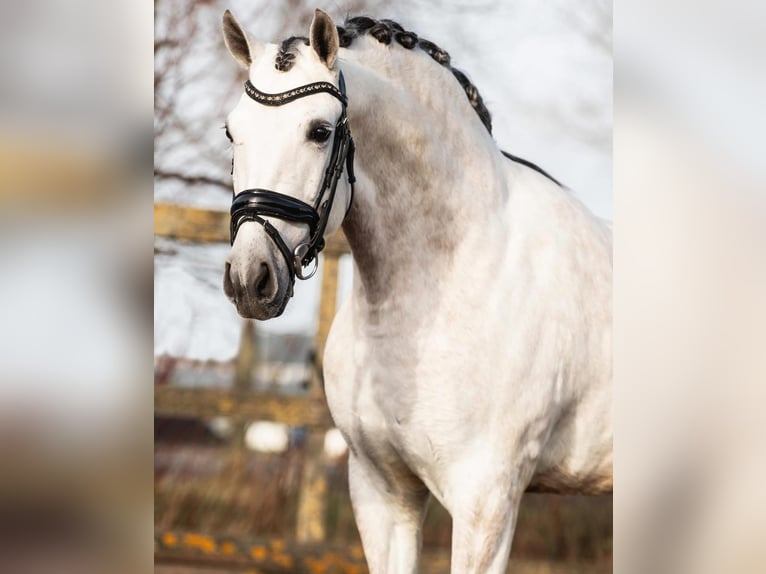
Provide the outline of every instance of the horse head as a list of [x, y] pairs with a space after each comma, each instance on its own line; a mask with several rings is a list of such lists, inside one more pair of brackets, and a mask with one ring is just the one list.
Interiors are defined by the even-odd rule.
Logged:
[[280, 316], [292, 295], [295, 278], [304, 279], [313, 275], [325, 237], [339, 229], [352, 200], [353, 168], [353, 146], [347, 121], [344, 79], [337, 63], [339, 40], [335, 23], [323, 12], [317, 9], [307, 38], [292, 37], [278, 45], [258, 42], [249, 37], [229, 11], [223, 17], [224, 39], [230, 53], [249, 72], [244, 93], [226, 120], [227, 135], [232, 143], [233, 194], [231, 233], [232, 248], [225, 264], [224, 290], [242, 316], [264, 320]]

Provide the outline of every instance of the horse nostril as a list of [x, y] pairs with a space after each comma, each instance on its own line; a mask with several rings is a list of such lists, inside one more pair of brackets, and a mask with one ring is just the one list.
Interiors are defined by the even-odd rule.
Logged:
[[255, 292], [257, 297], [262, 299], [269, 298], [271, 294], [271, 275], [270, 270], [267, 264], [263, 263], [260, 266], [258, 274], [255, 280]]
[[225, 295], [232, 300], [236, 292], [235, 291], [231, 276], [231, 266], [229, 262], [226, 262], [225, 265], [224, 278], [223, 287]]

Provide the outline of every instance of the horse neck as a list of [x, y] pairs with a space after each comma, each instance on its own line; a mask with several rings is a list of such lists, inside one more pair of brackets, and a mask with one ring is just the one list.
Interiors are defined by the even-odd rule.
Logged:
[[356, 293], [369, 304], [376, 305], [401, 299], [403, 292], [412, 293], [412, 287], [437, 280], [451, 263], [456, 247], [466, 230], [490, 211], [500, 195], [497, 148], [453, 78], [445, 77], [443, 85], [411, 87], [405, 79], [392, 78], [355, 62], [348, 62], [342, 67], [348, 83], [349, 119], [356, 145], [356, 164], [359, 177], [353, 206], [344, 223], [344, 230], [352, 250], [357, 270]]

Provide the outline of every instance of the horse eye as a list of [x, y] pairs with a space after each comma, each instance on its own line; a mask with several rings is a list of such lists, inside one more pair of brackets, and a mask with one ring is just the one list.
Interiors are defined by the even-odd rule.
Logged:
[[332, 132], [327, 128], [323, 126], [318, 126], [313, 128], [309, 131], [308, 138], [311, 141], [318, 143], [324, 143], [328, 139]]
[[231, 135], [227, 126], [225, 128], [225, 134], [228, 139], [232, 142], [233, 142], [233, 139]]

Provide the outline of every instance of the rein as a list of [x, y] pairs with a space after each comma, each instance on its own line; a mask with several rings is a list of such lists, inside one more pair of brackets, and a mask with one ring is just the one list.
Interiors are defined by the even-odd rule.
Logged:
[[[230, 230], [231, 244], [233, 244], [240, 226], [249, 220], [259, 223], [284, 256], [291, 279], [290, 295], [292, 295], [295, 278], [303, 280], [313, 277], [318, 267], [317, 257], [325, 245], [324, 234], [336, 194], [337, 185], [345, 166], [351, 190], [351, 197], [346, 210], [346, 215], [352, 205], [355, 179], [353, 165], [355, 146], [348, 126], [346, 89], [342, 71], [339, 71], [339, 88], [328, 82], [317, 82], [301, 86], [285, 92], [271, 94], [260, 91], [248, 80], [245, 84], [245, 93], [259, 104], [270, 106], [280, 106], [301, 98], [321, 93], [329, 93], [342, 103], [342, 113], [336, 124], [331, 154], [319, 192], [313, 206], [295, 198], [272, 190], [257, 188], [245, 190], [234, 197], [230, 211], [231, 217]], [[276, 228], [263, 217], [272, 217], [282, 220], [307, 225], [309, 229], [309, 239], [295, 247], [292, 252]], [[304, 273], [304, 269], [314, 261], [314, 266], [310, 273]]]

